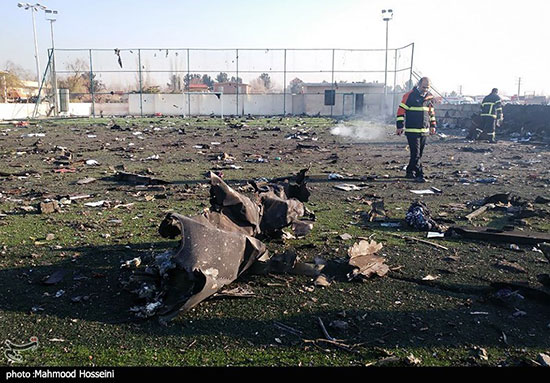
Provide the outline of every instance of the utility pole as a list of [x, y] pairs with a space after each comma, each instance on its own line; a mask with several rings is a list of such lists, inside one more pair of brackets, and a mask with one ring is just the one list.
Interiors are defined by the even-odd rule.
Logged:
[[518, 98], [518, 103], [520, 99], [521, 80], [521, 77], [519, 77], [518, 82], [518, 94], [517, 92]]

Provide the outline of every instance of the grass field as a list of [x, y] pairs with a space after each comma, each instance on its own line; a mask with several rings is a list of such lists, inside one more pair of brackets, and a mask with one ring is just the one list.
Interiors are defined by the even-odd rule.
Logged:
[[[388, 216], [402, 221], [409, 206], [418, 197], [408, 190], [436, 186], [444, 193], [419, 197], [430, 207], [434, 217], [462, 226], [469, 224], [463, 217], [472, 210], [465, 203], [498, 193], [509, 192], [531, 202], [538, 196], [549, 197], [548, 147], [500, 141], [497, 145], [465, 143], [461, 132], [446, 132], [448, 138], [430, 137], [423, 160], [431, 183], [419, 185], [403, 178], [408, 156], [405, 138], [393, 136], [393, 127], [358, 121], [339, 122], [321, 118], [244, 118], [223, 120], [205, 117], [188, 119], [157, 117], [151, 118], [84, 119], [36, 121], [26, 128], [0, 124], [0, 340], [23, 344], [35, 335], [39, 340], [38, 348], [23, 354], [22, 366], [360, 366], [375, 364], [437, 366], [504, 366], [533, 365], [539, 353], [550, 352], [550, 289], [539, 282], [538, 275], [550, 273], [549, 260], [532, 246], [521, 246], [518, 253], [507, 244], [463, 239], [432, 239], [449, 250], [404, 240], [391, 234], [425, 238], [425, 234], [407, 227], [387, 228], [363, 219], [375, 195], [383, 199]], [[179, 242], [162, 239], [156, 229], [168, 211], [193, 216], [209, 206], [208, 170], [222, 171], [225, 182], [237, 189], [251, 179], [288, 176], [308, 166], [311, 200], [305, 205], [317, 215], [314, 229], [306, 238], [265, 242], [272, 255], [294, 248], [303, 261], [317, 256], [346, 263], [347, 249], [361, 237], [369, 237], [385, 245], [380, 252], [392, 270], [387, 276], [360, 282], [337, 277], [328, 288], [315, 287], [311, 277], [286, 274], [253, 275], [247, 272], [229, 287], [246, 286], [255, 292], [251, 299], [209, 299], [164, 327], [155, 320], [136, 319], [128, 309], [136, 304], [134, 296], [122, 289], [120, 282], [128, 273], [119, 266], [126, 260], [175, 247]], [[514, 222], [503, 212], [495, 209], [473, 220], [473, 225], [500, 228], [513, 222], [520, 230], [547, 233], [550, 227], [549, 204], [533, 204], [539, 215]], [[113, 174], [121, 169], [169, 181], [170, 185], [147, 187], [117, 182]], [[332, 171], [350, 177], [364, 178], [362, 191], [338, 191], [328, 176]], [[60, 211], [42, 215], [37, 207], [42, 201], [77, 195], [92, 195], [63, 206]], [[353, 126], [356, 131], [371, 132], [356, 139], [330, 134], [332, 127]], [[491, 282], [514, 283], [518, 288], [504, 300]], [[61, 154], [71, 152], [73, 172], [57, 173]], [[56, 285], [43, 285], [42, 279], [62, 269], [65, 277]], [[223, 153], [233, 156], [241, 169], [221, 168]], [[319, 325], [320, 318], [337, 344], [328, 342]], [[475, 179], [496, 176], [494, 184], [476, 183]], [[497, 267], [503, 260], [518, 266], [516, 270]], [[485, 153], [465, 152], [463, 147], [487, 149]], [[86, 202], [106, 201], [102, 207], [87, 207]], [[89, 184], [76, 184], [86, 176], [97, 179]], [[278, 323], [293, 328], [296, 332], [283, 331]], [[339, 239], [344, 232], [354, 237], [350, 240]], [[8, 360], [1, 355], [0, 365], [9, 365]], [[87, 160], [95, 160], [100, 165], [87, 165]]]

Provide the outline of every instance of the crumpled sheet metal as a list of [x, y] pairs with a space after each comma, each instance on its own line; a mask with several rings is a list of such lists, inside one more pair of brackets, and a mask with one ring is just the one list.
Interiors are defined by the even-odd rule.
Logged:
[[237, 192], [226, 184], [222, 179], [213, 173], [211, 175], [210, 202], [213, 210], [222, 213], [239, 226], [246, 229], [250, 235], [257, 235], [260, 231], [260, 207], [247, 197]]
[[261, 234], [268, 234], [290, 225], [301, 217], [305, 211], [304, 203], [292, 198], [288, 200], [286, 192], [287, 188], [269, 184], [251, 199], [235, 191], [215, 174], [211, 174], [211, 208], [200, 215], [188, 217], [174, 213], [168, 214], [159, 226], [159, 234], [166, 238], [175, 238], [181, 234], [180, 246], [176, 249], [171, 250], [157, 256], [152, 264], [147, 266], [145, 276], [134, 273], [134, 278], [130, 281], [137, 281], [141, 283], [133, 292], [146, 301], [145, 305], [131, 308], [137, 315], [143, 317], [158, 316], [161, 322], [165, 323], [180, 313], [187, 311], [239, 277], [247, 269], [257, 261], [267, 261], [269, 257], [265, 245], [254, 236]]
[[289, 199], [277, 195], [272, 191], [260, 194], [262, 207], [263, 205], [262, 218], [260, 224], [260, 228], [262, 232], [271, 232], [288, 226], [305, 214], [305, 209], [303, 203], [295, 199]]
[[[267, 251], [265, 245], [260, 241], [239, 231], [229, 231], [218, 228], [208, 220], [208, 216], [187, 217], [172, 212], [166, 219], [176, 219], [180, 228], [183, 232], [180, 246], [174, 251], [171, 260], [175, 265], [162, 279], [168, 279], [165, 286], [166, 295], [163, 302], [163, 306], [158, 312], [160, 319], [164, 321], [169, 320], [180, 312], [185, 312], [213, 294], [226, 285], [234, 281], [241, 273], [249, 268], [256, 260], [265, 255]], [[209, 215], [218, 219], [219, 215]]]

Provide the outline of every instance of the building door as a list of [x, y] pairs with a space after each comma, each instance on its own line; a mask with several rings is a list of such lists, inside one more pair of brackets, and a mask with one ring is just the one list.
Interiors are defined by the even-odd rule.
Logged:
[[355, 114], [363, 114], [364, 102], [364, 94], [356, 94], [355, 97]]

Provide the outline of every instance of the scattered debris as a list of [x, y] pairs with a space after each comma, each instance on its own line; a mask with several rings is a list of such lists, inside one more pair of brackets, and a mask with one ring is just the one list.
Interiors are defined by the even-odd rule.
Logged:
[[292, 223], [292, 229], [296, 237], [298, 238], [307, 236], [311, 231], [313, 228], [313, 222], [307, 221], [297, 220]]
[[408, 190], [411, 192], [418, 195], [431, 194], [441, 194], [442, 192], [443, 191], [435, 187], [431, 187], [430, 189], [418, 190]]
[[369, 278], [375, 275], [382, 277], [386, 275], [389, 271], [389, 267], [385, 263], [385, 258], [375, 255], [378, 251], [382, 249], [383, 245], [373, 240], [369, 242], [362, 239], [360, 242], [356, 243], [347, 250], [350, 257], [349, 264], [354, 268], [352, 272], [348, 273], [348, 280], [352, 280], [358, 277]]
[[514, 262], [510, 262], [505, 260], [501, 260], [494, 264], [494, 266], [500, 269], [514, 273], [526, 273], [527, 271], [522, 267], [518, 264]]
[[406, 214], [405, 220], [408, 225], [418, 230], [425, 231], [430, 231], [434, 230], [439, 232], [443, 232], [447, 229], [445, 227], [440, 225], [435, 221], [431, 217], [430, 212], [428, 208], [424, 203], [420, 201], [415, 201], [409, 208]]
[[413, 366], [419, 366], [421, 363], [421, 359], [420, 359], [416, 357], [411, 353], [405, 359], [405, 361], [408, 365]]
[[253, 290], [249, 287], [244, 287], [240, 286], [232, 289], [226, 290], [217, 293], [212, 297], [215, 298], [251, 298], [256, 296], [256, 295]]
[[355, 191], [363, 189], [353, 184], [337, 184], [339, 185], [334, 185], [333, 187], [339, 190], [348, 191]]
[[489, 178], [476, 179], [475, 182], [480, 183], [491, 184], [496, 182], [498, 180], [494, 177], [487, 177]]
[[346, 330], [350, 327], [349, 326], [348, 322], [340, 320], [335, 320], [331, 322], [330, 322], [329, 326], [332, 328], [339, 330]]
[[89, 184], [96, 181], [96, 179], [92, 177], [87, 177], [77, 181], [76, 183], [80, 185], [84, 185]]
[[42, 281], [43, 284], [48, 285], [54, 285], [60, 283], [63, 279], [66, 274], [66, 270], [61, 269], [56, 271], [50, 275], [45, 277]]
[[465, 218], [470, 221], [475, 218], [484, 213], [488, 210], [496, 208], [494, 204], [485, 204], [485, 205], [479, 208], [466, 216]]
[[470, 350], [470, 355], [475, 359], [481, 360], [483, 361], [487, 361], [488, 359], [487, 351], [483, 348], [476, 346], [474, 346], [473, 349]]
[[115, 179], [118, 181], [131, 183], [135, 184], [150, 185], [163, 185], [170, 184], [170, 182], [159, 179], [153, 178], [148, 176], [136, 174], [125, 172], [117, 172], [115, 175]]
[[372, 202], [370, 211], [367, 213], [366, 218], [368, 222], [386, 221], [387, 217], [383, 200], [380, 200]]
[[47, 202], [41, 202], [39, 206], [41, 215], [42, 214], [48, 214], [61, 211], [61, 209], [58, 202], [56, 201], [49, 201]]
[[543, 353], [539, 353], [536, 361], [542, 366], [546, 367], [550, 367], [550, 355]]
[[315, 280], [314, 283], [315, 286], [325, 287], [329, 287], [331, 285], [331, 281], [323, 274], [319, 274]]
[[85, 203], [84, 206], [91, 207], [101, 207], [105, 205], [109, 201], [101, 200], [100, 201], [92, 202]]
[[74, 173], [76, 172], [76, 168], [59, 168], [52, 171], [55, 173]]
[[336, 339], [330, 336], [321, 318], [319, 316], [318, 318], [318, 322], [325, 337], [327, 339], [331, 341], [335, 341]]
[[121, 268], [138, 268], [142, 262], [140, 257], [136, 257], [131, 260], [126, 261], [121, 264]]
[[431, 281], [439, 279], [439, 276], [436, 276], [428, 275], [424, 277], [423, 276], [422, 280], [427, 281]]
[[430, 242], [422, 239], [409, 236], [397, 235], [399, 234], [391, 233], [387, 233], [389, 234], [396, 237], [406, 240], [414, 241], [430, 245], [431, 246], [444, 250], [448, 251], [449, 250], [447, 247], [440, 245], [436, 243]]
[[[297, 177], [298, 184], [286, 182], [282, 184], [253, 185], [257, 192], [252, 200], [231, 188], [220, 178], [214, 174], [210, 173], [210, 209], [198, 216], [188, 217], [169, 212], [159, 227], [159, 233], [162, 237], [171, 238], [182, 235], [179, 247], [156, 256], [145, 267], [145, 274], [138, 268], [125, 284], [127, 288], [145, 301], [144, 305], [132, 307], [132, 311], [141, 317], [158, 316], [161, 323], [165, 323], [175, 317], [178, 313], [187, 311], [239, 277], [245, 271], [258, 261], [264, 264], [264, 270], [274, 268], [277, 262], [270, 264], [267, 250], [264, 244], [255, 237], [259, 235], [280, 235], [282, 228], [290, 225], [306, 212], [302, 202], [291, 197], [305, 190], [305, 171], [301, 171], [302, 177]], [[283, 269], [298, 273], [298, 265], [308, 265], [296, 262], [296, 255], [290, 254], [290, 258], [281, 257]], [[315, 265], [307, 270], [318, 276], [320, 268]], [[303, 195], [309, 196], [309, 192]]]
[[451, 227], [447, 230], [446, 235], [451, 237], [456, 236], [464, 238], [469, 238], [478, 240], [482, 240], [500, 242], [504, 242], [529, 245], [535, 245], [544, 242], [550, 242], [550, 235], [536, 232], [520, 231], [513, 230], [511, 231], [507, 231], [490, 228], [473, 228]]
[[329, 180], [334, 180], [343, 179], [346, 178], [342, 175], [337, 173], [330, 173], [328, 177]]

